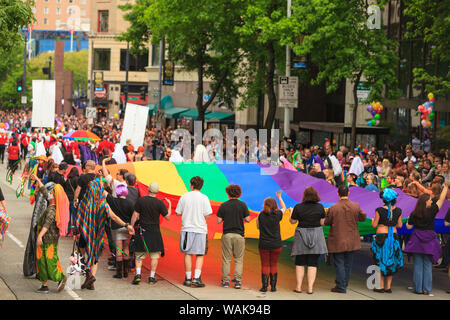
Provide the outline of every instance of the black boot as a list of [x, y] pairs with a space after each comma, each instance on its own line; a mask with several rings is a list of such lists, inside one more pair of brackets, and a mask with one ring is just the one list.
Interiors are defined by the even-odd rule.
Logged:
[[269, 283], [268, 275], [267, 274], [263, 274], [261, 275], [262, 283], [262, 288], [259, 290], [262, 292], [267, 292], [268, 287]]
[[123, 260], [123, 277], [126, 278], [128, 277], [129, 264], [129, 260]]
[[121, 279], [122, 277], [122, 266], [123, 262], [121, 261], [116, 261], [116, 273], [117, 274], [113, 275], [113, 278]]
[[270, 278], [271, 292], [275, 292], [276, 290], [277, 277], [277, 273], [273, 274], [270, 274]]

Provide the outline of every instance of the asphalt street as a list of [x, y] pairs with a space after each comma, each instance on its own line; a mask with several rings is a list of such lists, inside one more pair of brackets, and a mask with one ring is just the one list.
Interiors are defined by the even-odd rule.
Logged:
[[[384, 299], [395, 300], [450, 300], [450, 294], [444, 292], [450, 288], [450, 280], [442, 269], [433, 268], [433, 296], [415, 295], [408, 289], [412, 284], [412, 261], [405, 257], [405, 267], [394, 278], [391, 294], [375, 293], [367, 288], [367, 267], [373, 263], [368, 243], [363, 243], [363, 249], [359, 251], [355, 257], [352, 276], [347, 294], [337, 294], [329, 291], [334, 285], [334, 268], [322, 262], [320, 265], [313, 295], [297, 294], [292, 291], [295, 285], [295, 268], [289, 253], [291, 244], [286, 244], [279, 265], [279, 279], [278, 292], [260, 293], [260, 268], [257, 245], [257, 240], [247, 239], [242, 289], [222, 288], [219, 283], [221, 270], [220, 251], [220, 240], [211, 240], [210, 247], [217, 253], [206, 260], [210, 270], [214, 267], [215, 273], [203, 274], [202, 278], [206, 285], [206, 288], [187, 288], [182, 285], [183, 275], [182, 261], [177, 266], [177, 274], [169, 272], [170, 268], [161, 261], [156, 277], [159, 282], [151, 287], [144, 281], [138, 286], [131, 285], [133, 274], [129, 275], [127, 279], [112, 279], [113, 272], [107, 269], [107, 252], [101, 255], [95, 290], [64, 290], [58, 294], [55, 283], [49, 282], [50, 293], [46, 294], [35, 293], [41, 284], [36, 278], [24, 278], [22, 269], [24, 252], [28, 237], [33, 207], [29, 203], [27, 189], [24, 197], [16, 198], [15, 191], [20, 179], [20, 171], [16, 172], [12, 186], [6, 182], [6, 164], [0, 166], [0, 184], [6, 199], [9, 214], [12, 219], [3, 246], [0, 250], [0, 300], [219, 300], [329, 300], [380, 300]], [[59, 240], [59, 255], [64, 271], [68, 267], [73, 241], [67, 237]], [[149, 270], [143, 269], [143, 279], [149, 276]], [[168, 234], [163, 230], [163, 239]]]

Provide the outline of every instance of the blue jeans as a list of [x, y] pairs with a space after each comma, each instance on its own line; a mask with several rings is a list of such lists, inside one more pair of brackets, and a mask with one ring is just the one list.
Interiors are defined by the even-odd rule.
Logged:
[[333, 253], [332, 255], [334, 263], [336, 270], [336, 278], [335, 282], [337, 288], [345, 292], [346, 292], [350, 278], [352, 267], [353, 261], [354, 251], [347, 251], [349, 252]]
[[429, 294], [432, 289], [432, 263], [430, 255], [419, 253], [413, 253], [414, 267], [413, 277], [414, 287], [416, 292], [422, 293], [426, 290]]

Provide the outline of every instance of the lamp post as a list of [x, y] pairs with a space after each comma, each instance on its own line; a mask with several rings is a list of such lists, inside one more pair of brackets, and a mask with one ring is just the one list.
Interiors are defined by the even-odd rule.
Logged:
[[125, 81], [124, 96], [123, 111], [125, 112], [127, 104], [128, 98], [129, 85], [128, 84], [129, 65], [129, 42], [127, 42], [126, 57], [126, 74]]
[[50, 81], [51, 79], [51, 65], [52, 59], [50, 55], [48, 61], [49, 65], [48, 70], [48, 75]]
[[[285, 109], [284, 107], [284, 136], [288, 137], [290, 132], [290, 115], [291, 109], [286, 107]], [[289, 45], [286, 45], [286, 76], [289, 77], [290, 75], [291, 67], [290, 62], [291, 64], [291, 54]], [[291, 6], [292, 0], [287, 0], [287, 17], [289, 18], [291, 15]]]
[[89, 107], [92, 108], [93, 106], [94, 83], [93, 76], [93, 72], [95, 64], [94, 60], [95, 58], [94, 43], [93, 38], [94, 40], [94, 34], [91, 34], [91, 64], [90, 81], [89, 92], [90, 90], [89, 99]]
[[[158, 98], [158, 102], [156, 111], [156, 115], [158, 115], [161, 108], [162, 92], [162, 65], [164, 60], [165, 52], [165, 40], [163, 36], [160, 42], [159, 72], [159, 77]], [[157, 117], [156, 127], [159, 129], [161, 128], [161, 124], [160, 119], [161, 118]]]
[[[26, 69], [27, 51], [27, 33], [28, 32], [24, 31], [24, 51], [23, 70], [23, 80], [22, 93], [21, 100], [23, 108], [27, 107], [26, 106]], [[26, 30], [28, 29], [23, 29]]]

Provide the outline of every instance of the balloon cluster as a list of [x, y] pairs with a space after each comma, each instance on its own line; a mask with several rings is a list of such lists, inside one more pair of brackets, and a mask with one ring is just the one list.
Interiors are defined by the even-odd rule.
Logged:
[[419, 105], [418, 110], [421, 114], [421, 123], [424, 128], [428, 128], [431, 127], [431, 120], [434, 119], [435, 115], [433, 109], [435, 100], [434, 98], [434, 94], [429, 92], [428, 97], [429, 100], [422, 105]]
[[376, 126], [380, 124], [380, 114], [383, 109], [383, 107], [380, 102], [372, 102], [371, 104], [366, 107], [367, 111], [372, 114], [372, 119], [369, 120], [368, 123], [369, 126]]

